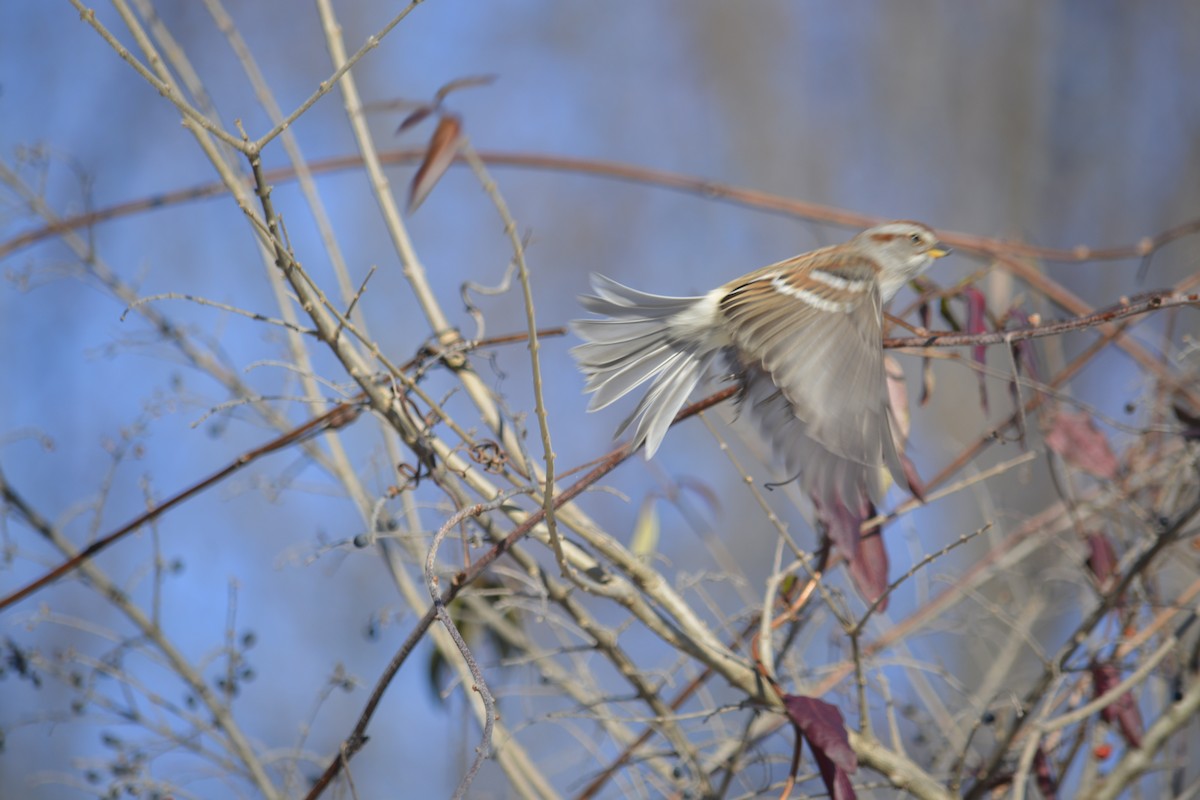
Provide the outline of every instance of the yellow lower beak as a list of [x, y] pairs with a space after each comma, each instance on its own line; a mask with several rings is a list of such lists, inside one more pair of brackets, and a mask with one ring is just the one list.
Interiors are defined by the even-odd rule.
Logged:
[[939, 259], [948, 255], [953, 251], [949, 248], [941, 244], [929, 250], [927, 253], [932, 259]]

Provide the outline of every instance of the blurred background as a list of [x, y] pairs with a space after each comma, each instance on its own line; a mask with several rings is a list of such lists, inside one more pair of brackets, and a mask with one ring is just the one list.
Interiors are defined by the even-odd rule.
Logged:
[[[1200, 215], [1200, 6], [1195, 3], [716, 2], [580, 3], [426, 0], [354, 69], [366, 102], [424, 101], [456, 77], [495, 74], [494, 84], [457, 91], [446, 100], [478, 150], [573, 156], [666, 170], [878, 217], [923, 220], [938, 229], [1060, 247], [1125, 245]], [[264, 460], [102, 556], [97, 563], [146, 606], [201, 673], [219, 680], [230, 641], [249, 646], [235, 709], [253, 740], [290, 758], [305, 726], [314, 776], [353, 724], [367, 689], [332, 689], [335, 674], [371, 684], [413, 622], [374, 551], [340, 546], [361, 532], [361, 519], [336, 485], [295, 450]], [[81, 269], [78, 254], [54, 237], [4, 254], [0, 287], [0, 467], [10, 485], [81, 545], [274, 435], [238, 409], [207, 414], [229, 396]], [[30, 196], [64, 217], [215, 181], [216, 175], [173, 109], [64, 3], [0, 3], [0, 243], [42, 226]], [[528, 244], [539, 325], [565, 325], [592, 271], [657, 294], [697, 294], [760, 265], [853, 235], [853, 231], [662, 188], [560, 171], [495, 166], [493, 173]], [[702, 424], [692, 420], [671, 435], [653, 464], [631, 460], [581, 503], [619, 538], [628, 540], [644, 500], [681, 481], [706, 487], [715, 507], [696, 494], [690, 514], [662, 502], [658, 568], [700, 598], [760, 597], [777, 539]], [[247, 223], [227, 195], [146, 210], [79, 231], [88, 252], [142, 296], [174, 292], [279, 316]], [[72, 712], [81, 695], [68, 676], [32, 678], [10, 661], [0, 687], [0, 796], [39, 799], [101, 794], [114, 756], [144, 732], [117, 710]], [[414, 797], [449, 796], [479, 738], [459, 691], [438, 700], [422, 655], [392, 686], [353, 770], [360, 795]], [[459, 297], [462, 283], [500, 284], [511, 256], [500, 221], [472, 174], [453, 167], [407, 225], [440, 301], [469, 337], [476, 330]], [[360, 306], [384, 352], [400, 363], [429, 337], [359, 168], [323, 173], [318, 184], [355, 282], [377, 266]], [[179, 692], [164, 668], [117, 645], [128, 624], [82, 583], [65, 582], [2, 614], [0, 632], [18, 651], [73, 652], [134, 672], [153, 691]], [[332, 70], [315, 7], [290, 0], [231, 1], [225, 6], [285, 112], [306, 99]], [[894, 575], [926, 551], [992, 520], [1000, 533], [1054, 497], [1041, 461], [907, 517], [887, 529]], [[174, 298], [156, 305], [297, 423], [306, 419], [278, 328]], [[239, 119], [253, 138], [270, 127], [228, 43], [202, 2], [158, 2], [152, 7], [194, 65], [227, 127]], [[559, 466], [564, 470], [606, 453], [622, 409], [589, 415], [567, 336], [543, 342], [547, 405]], [[932, 402], [913, 411], [912, 458], [931, 475], [988, 427], [973, 374], [941, 365]], [[1048, 274], [1096, 307], [1196, 272], [1193, 239], [1158, 252], [1140, 283], [1137, 261], [1046, 265]], [[1143, 374], [1112, 347], [1068, 389], [1108, 415], [1142, 425]], [[336, 90], [291, 128], [312, 163], [357, 152]], [[296, 184], [280, 180], [274, 192], [297, 257], [318, 280], [331, 283], [328, 259]], [[5, 594], [58, 561], [55, 551], [10, 517], [0, 529]], [[481, 375], [534, 430], [526, 349], [517, 344], [476, 362]], [[377, 431], [364, 424], [346, 433], [354, 465], [376, 493], [395, 481]], [[990, 659], [986, 644], [949, 636], [916, 645], [965, 683]], [[197, 798], [253, 793], [168, 752], [158, 769]], [[351, 52], [399, 10], [398, 3], [337, 4]], [[549, 754], [589, 735], [585, 722], [544, 720], [520, 733], [530, 752]], [[490, 336], [525, 329], [519, 290], [477, 299]], [[432, 125], [394, 135], [404, 111], [379, 110], [370, 117], [380, 148], [422, 146]], [[1166, 329], [1166, 315], [1141, 324], [1138, 336], [1157, 350], [1198, 331], [1193, 311]], [[1021, 300], [1023, 287], [996, 270], [979, 281], [997, 315]], [[889, 614], [902, 617], [955, 562], [952, 557], [898, 593]], [[1050, 371], [1093, 340], [1085, 334], [1040, 344], [1039, 357]], [[554, 784], [569, 794], [605, 762], [564, 758]], [[945, 287], [987, 265], [966, 253], [939, 263], [932, 279]], [[725, 577], [701, 533], [733, 551], [743, 577]], [[517, 667], [499, 681], [513, 689], [510, 703], [536, 705]], [[500, 775], [486, 771], [471, 796], [508, 797]], [[1013, 410], [1003, 382], [992, 381], [992, 421]], [[98, 4], [98, 19], [134, 48], [114, 9]], [[1011, 443], [992, 449], [964, 474], [1020, 453]], [[319, 372], [344, 385], [346, 376], [314, 345]], [[415, 166], [388, 167], [396, 194], [403, 194]], [[785, 512], [803, 545], [815, 542], [798, 511]], [[1078, 612], [1062, 607], [1043, 620], [1048, 635]], [[267, 168], [288, 166], [278, 144], [263, 154]], [[915, 397], [919, 361], [902, 358]], [[1028, 296], [1027, 311], [1066, 315]], [[151, 577], [156, 557], [168, 575], [157, 590]], [[425, 506], [424, 523], [435, 528], [445, 513]], [[1006, 370], [1007, 357], [997, 349], [989, 363]], [[434, 375], [431, 392], [454, 385]], [[1105, 429], [1120, 451], [1124, 433]]]

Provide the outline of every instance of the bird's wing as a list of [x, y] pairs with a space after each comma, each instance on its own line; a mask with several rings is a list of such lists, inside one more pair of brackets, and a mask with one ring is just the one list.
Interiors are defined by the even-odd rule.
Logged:
[[[747, 382], [747, 396], [767, 434], [775, 443], [789, 470], [804, 470], [806, 489], [828, 481], [847, 490], [864, 471], [850, 468], [850, 463], [877, 473], [885, 461], [893, 468], [896, 463], [888, 416], [881, 342], [881, 305], [876, 264], [860, 256], [824, 250], [766, 267], [733, 282], [719, 304], [743, 369], [761, 369], [775, 388], [771, 392], [761, 383]], [[849, 464], [825, 463], [821, 449]], [[876, 495], [877, 478], [865, 481]], [[778, 420], [775, 428], [767, 427], [769, 417]]]

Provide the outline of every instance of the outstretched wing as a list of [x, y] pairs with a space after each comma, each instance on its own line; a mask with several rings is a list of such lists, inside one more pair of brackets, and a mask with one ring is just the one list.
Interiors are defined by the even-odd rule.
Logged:
[[[747, 381], [747, 398], [790, 471], [804, 471], [804, 487], [828, 498], [827, 490], [836, 488], [840, 497], [851, 498], [865, 485], [874, 498], [880, 493], [878, 470], [886, 462], [901, 481], [889, 426], [881, 343], [881, 301], [876, 267], [870, 260], [854, 255], [840, 255], [824, 250], [764, 268], [732, 283], [719, 305], [744, 370], [760, 369], [764, 375]], [[769, 377], [773, 392], [761, 378]]]

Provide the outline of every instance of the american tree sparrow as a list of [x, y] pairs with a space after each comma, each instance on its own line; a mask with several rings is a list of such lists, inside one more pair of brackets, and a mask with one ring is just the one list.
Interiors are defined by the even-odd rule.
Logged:
[[742, 386], [741, 402], [788, 469], [812, 499], [827, 525], [840, 508], [856, 513], [869, 501], [878, 502], [886, 489], [882, 468], [885, 464], [900, 485], [907, 484], [891, 432], [882, 351], [882, 307], [903, 285], [948, 252], [928, 226], [900, 220], [864, 230], [848, 242], [802, 254], [752, 272], [699, 297], [671, 297], [642, 293], [599, 275], [592, 275], [593, 296], [580, 297], [586, 309], [606, 318], [574, 321], [572, 328], [586, 342], [571, 350], [587, 377], [586, 390], [594, 393], [588, 410], [603, 408], [648, 382], [649, 389], [616, 434], [633, 425], [633, 447], [644, 446], [648, 458], [657, 451], [673, 419], [702, 378], [715, 367], [733, 374]]

